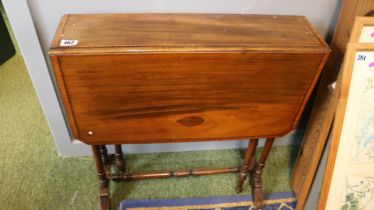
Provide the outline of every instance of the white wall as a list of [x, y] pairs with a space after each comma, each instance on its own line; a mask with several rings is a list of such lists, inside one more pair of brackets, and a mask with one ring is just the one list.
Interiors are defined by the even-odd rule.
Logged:
[[[304, 15], [308, 18], [321, 34], [325, 37], [333, 31], [338, 10], [341, 0], [27, 0], [3, 0], [4, 5], [27, 65], [31, 77], [56, 143], [60, 155], [65, 156], [88, 155], [90, 150], [85, 145], [75, 142], [71, 143], [61, 110], [48, 72], [49, 64], [46, 52], [62, 15], [68, 13], [114, 13], [137, 12], [164, 12], [209, 13], [230, 13], [275, 14]], [[140, 152], [177, 151], [203, 149], [212, 149], [235, 148], [245, 146], [245, 142], [241, 141], [221, 142], [151, 145], [131, 145], [125, 148], [125, 152]], [[298, 143], [301, 136], [294, 133], [275, 142], [279, 145]]]

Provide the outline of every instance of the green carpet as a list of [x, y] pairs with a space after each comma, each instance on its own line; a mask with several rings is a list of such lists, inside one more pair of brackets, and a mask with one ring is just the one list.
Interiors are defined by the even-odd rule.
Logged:
[[[42, 210], [46, 209], [65, 210], [99, 209], [98, 198], [98, 185], [93, 162], [91, 158], [62, 158], [57, 155], [54, 143], [31, 82], [21, 55], [17, 48], [17, 54], [0, 67], [0, 205], [0, 209], [9, 210]], [[176, 198], [235, 195], [236, 174], [227, 174], [201, 177], [148, 180], [115, 184], [111, 184], [112, 202], [113, 209], [117, 209], [118, 204], [122, 199], [151, 198]], [[144, 154], [138, 154], [126, 155], [128, 168], [133, 172], [141, 170], [151, 170], [173, 169], [195, 167], [213, 167], [234, 166], [241, 163], [241, 154], [236, 150], [218, 150], [216, 151], [172, 153]], [[297, 149], [293, 147], [276, 147], [271, 152], [264, 175], [266, 192], [289, 191], [288, 181]], [[251, 193], [246, 181], [243, 194]]]

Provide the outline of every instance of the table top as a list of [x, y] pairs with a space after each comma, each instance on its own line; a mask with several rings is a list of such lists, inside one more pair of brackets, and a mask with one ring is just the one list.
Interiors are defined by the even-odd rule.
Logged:
[[[325, 42], [314, 30], [305, 17], [300, 16], [228, 14], [140, 14], [71, 14], [63, 16], [51, 46], [51, 53], [68, 53], [111, 52], [178, 51], [230, 51], [273, 50], [316, 51], [325, 52], [328, 48]], [[61, 46], [61, 40], [77, 40], [78, 44], [72, 46]]]

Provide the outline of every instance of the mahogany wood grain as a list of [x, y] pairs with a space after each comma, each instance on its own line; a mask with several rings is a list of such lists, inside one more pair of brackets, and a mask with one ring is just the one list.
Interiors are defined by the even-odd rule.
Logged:
[[77, 127], [75, 121], [75, 116], [73, 115], [72, 108], [70, 105], [69, 100], [68, 94], [65, 89], [65, 85], [61, 74], [62, 72], [60, 68], [58, 60], [58, 56], [51, 55], [50, 58], [53, 69], [54, 76], [56, 84], [59, 90], [59, 95], [64, 106], [63, 107], [65, 111], [65, 114], [68, 120], [67, 120], [70, 130], [73, 134], [78, 133]]
[[138, 54], [114, 55], [59, 56], [59, 64], [62, 76], [69, 101], [66, 105], [71, 107], [77, 129], [72, 129], [74, 137], [90, 144], [145, 143], [153, 142], [190, 141], [255, 137], [281, 136], [292, 130], [314, 83], [319, 74], [319, 67], [324, 58], [324, 54], [287, 53], [283, 54], [267, 53], [263, 54], [253, 53], [238, 54], [234, 53], [214, 53], [195, 54], [189, 53], [177, 54]]
[[[282, 136], [295, 128], [308, 98], [318, 78], [328, 53], [328, 47], [304, 17], [296, 16], [233, 15], [206, 14], [105, 14], [101, 15], [65, 15], [52, 43], [50, 54], [59, 88], [62, 96], [67, 117], [74, 137], [89, 144], [151, 143], [197, 141], [246, 138], [273, 137]], [[58, 47], [61, 39], [79, 39], [78, 45], [73, 47]]]
[[[313, 29], [304, 16], [247, 15], [223, 14], [75, 14], [63, 16], [51, 46], [50, 53], [55, 54], [104, 52], [99, 49], [105, 49], [105, 53], [114, 52], [134, 52], [143, 53], [147, 51], [206, 51], [233, 51], [254, 50], [273, 49], [305, 51], [317, 51], [325, 53], [327, 46], [321, 37]], [[79, 44], [74, 47], [60, 47], [60, 42], [62, 40], [79, 40]]]

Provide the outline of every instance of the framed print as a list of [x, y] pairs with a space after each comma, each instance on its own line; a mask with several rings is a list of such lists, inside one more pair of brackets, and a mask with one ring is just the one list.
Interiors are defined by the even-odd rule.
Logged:
[[347, 49], [342, 68], [342, 76], [337, 83], [341, 87], [333, 128], [332, 139], [322, 187], [318, 209], [345, 210], [369, 210], [373, 209], [374, 201], [374, 44], [365, 44], [349, 43]]
[[353, 43], [374, 43], [374, 18], [372, 17], [356, 17], [356, 18], [351, 35], [350, 36], [350, 42]]

